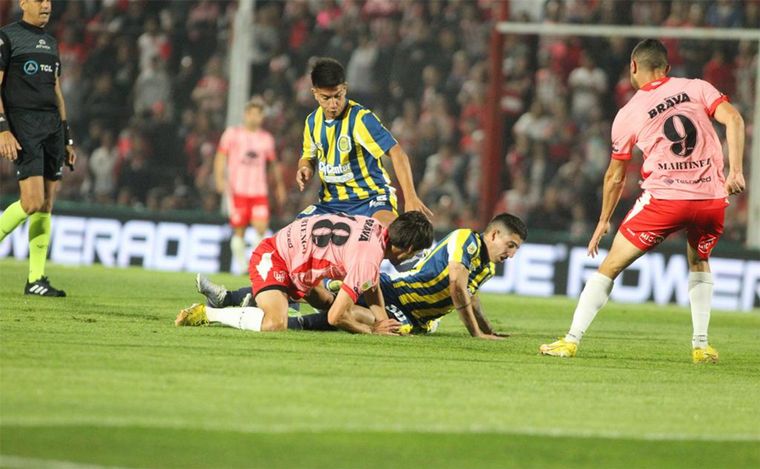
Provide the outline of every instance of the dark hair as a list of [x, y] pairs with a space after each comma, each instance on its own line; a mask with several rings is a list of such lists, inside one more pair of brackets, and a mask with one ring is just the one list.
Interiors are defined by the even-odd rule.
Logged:
[[632, 51], [631, 58], [636, 60], [639, 66], [649, 70], [664, 69], [669, 65], [667, 50], [660, 40], [652, 39], [646, 39], [639, 42]]
[[319, 58], [314, 65], [311, 71], [311, 79], [313, 87], [318, 88], [332, 88], [345, 83], [345, 72], [343, 67], [337, 60], [330, 58]]
[[423, 213], [418, 211], [410, 211], [401, 215], [391, 223], [388, 229], [390, 244], [404, 250], [411, 248], [416, 251], [429, 247], [433, 241], [433, 228], [431, 223]]
[[527, 240], [528, 231], [524, 222], [517, 216], [507, 213], [502, 213], [495, 216], [489, 223], [486, 228], [485, 232], [488, 232], [496, 228], [496, 225], [503, 227], [520, 236], [523, 241]]

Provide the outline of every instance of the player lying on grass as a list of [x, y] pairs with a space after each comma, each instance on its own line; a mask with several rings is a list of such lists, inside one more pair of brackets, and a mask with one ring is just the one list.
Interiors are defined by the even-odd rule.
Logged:
[[[243, 329], [258, 331], [275, 331], [287, 329], [289, 299], [304, 299], [322, 307], [324, 303], [313, 290], [324, 278], [341, 279], [343, 284], [328, 312], [329, 324], [354, 333], [393, 333], [401, 324], [385, 316], [383, 298], [378, 285], [380, 263], [384, 257], [397, 264], [413, 256], [416, 252], [429, 246], [433, 239], [432, 225], [421, 212], [408, 212], [395, 219], [387, 229], [378, 220], [361, 216], [335, 215], [322, 215], [300, 219], [283, 228], [272, 237], [263, 240], [251, 255], [249, 270], [253, 298], [257, 306], [219, 310], [201, 305], [194, 305], [181, 311], [175, 321], [175, 325], [198, 325], [212, 321]], [[349, 311], [362, 293], [369, 308], [378, 320], [371, 326], [356, 321]]]
[[[398, 274], [380, 273], [380, 284], [383, 295], [387, 317], [401, 322], [400, 333], [426, 333], [434, 330], [440, 317], [456, 309], [472, 337], [496, 339], [503, 337], [495, 332], [483, 313], [476, 293], [483, 284], [494, 275], [496, 263], [513, 257], [527, 237], [527, 227], [517, 216], [503, 213], [491, 220], [482, 234], [468, 229], [455, 230], [444, 238], [417, 263], [412, 270]], [[223, 287], [214, 284], [199, 274], [197, 284], [200, 293], [204, 294], [210, 304], [219, 307], [232, 306], [248, 302], [251, 292], [247, 287], [236, 291], [228, 291]], [[321, 330], [335, 330], [328, 320], [328, 312], [288, 318], [288, 329]], [[355, 320], [370, 326], [378, 319], [365, 307], [356, 304], [351, 310]], [[316, 288], [315, 292], [327, 310], [334, 296], [322, 288]]]

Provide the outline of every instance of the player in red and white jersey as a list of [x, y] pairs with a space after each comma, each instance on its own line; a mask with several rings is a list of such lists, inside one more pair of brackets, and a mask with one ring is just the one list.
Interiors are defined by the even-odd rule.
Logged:
[[[318, 309], [329, 305], [328, 320], [330, 324], [354, 333], [387, 333], [395, 331], [401, 323], [387, 317], [382, 293], [379, 287], [380, 262], [386, 258], [396, 265], [412, 257], [419, 251], [430, 246], [433, 240], [432, 224], [422, 212], [412, 211], [399, 216], [386, 228], [374, 218], [341, 214], [313, 216], [296, 220], [259, 244], [251, 256], [249, 270], [254, 301], [257, 307], [217, 308], [195, 305], [181, 311], [175, 321], [176, 325], [196, 325], [215, 322], [242, 329], [258, 331], [272, 331], [285, 330], [287, 326], [289, 300], [303, 298]], [[349, 312], [361, 294], [377, 320], [372, 327], [357, 321]], [[314, 289], [326, 278], [343, 280], [343, 284], [335, 299], [322, 296], [327, 290]]]
[[276, 202], [282, 206], [286, 197], [286, 190], [276, 158], [274, 137], [261, 127], [263, 122], [265, 107], [263, 100], [254, 96], [245, 106], [244, 125], [227, 128], [221, 137], [214, 162], [214, 174], [217, 191], [227, 197], [230, 216], [230, 223], [234, 231], [231, 241], [231, 250], [239, 271], [244, 272], [247, 265], [244, 236], [246, 227], [251, 223], [255, 232], [251, 248], [255, 248], [268, 229], [270, 213], [269, 205], [268, 172], [271, 172], [276, 185]]
[[[695, 363], [717, 362], [718, 352], [708, 344], [707, 336], [713, 287], [708, 258], [723, 232], [724, 214], [728, 195], [742, 192], [745, 188], [742, 163], [744, 148], [744, 122], [737, 110], [729, 103], [727, 97], [703, 80], [668, 77], [667, 51], [661, 42], [649, 39], [640, 42], [632, 51], [630, 67], [631, 83], [638, 91], [618, 113], [612, 127], [612, 158], [604, 178], [603, 201], [599, 222], [588, 246], [588, 253], [593, 257], [597, 254], [600, 240], [610, 229], [610, 219], [619, 200], [634, 144], [643, 152], [642, 182], [643, 193], [623, 221], [607, 256], [586, 284], [580, 296], [569, 332], [564, 339], [539, 347], [542, 354], [567, 357], [575, 356], [578, 343], [598, 312], [608, 300], [615, 278], [634, 261], [676, 231], [686, 229], [689, 270], [689, 294], [693, 323], [692, 358]], [[720, 140], [713, 129], [711, 118], [725, 126], [729, 164], [728, 177], [724, 176], [723, 154]]]

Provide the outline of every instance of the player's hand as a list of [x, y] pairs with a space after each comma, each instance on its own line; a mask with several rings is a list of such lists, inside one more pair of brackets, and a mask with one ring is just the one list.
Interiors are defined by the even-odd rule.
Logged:
[[601, 239], [610, 229], [610, 222], [602, 222], [600, 221], [597, 226], [588, 245], [588, 255], [593, 258], [598, 254], [599, 246]]
[[405, 212], [414, 211], [419, 211], [423, 213], [428, 219], [432, 220], [433, 216], [433, 212], [427, 207], [425, 205], [418, 197], [415, 196], [410, 198], [406, 198], [405, 203]]
[[481, 334], [477, 336], [476, 337], [480, 339], [493, 340], [503, 340], [506, 336], [499, 334]]
[[746, 185], [743, 173], [740, 172], [736, 173], [730, 172], [726, 179], [725, 188], [729, 195], [737, 194], [742, 192], [746, 189]]
[[15, 161], [18, 157], [18, 153], [22, 148], [18, 142], [13, 134], [9, 131], [0, 132], [0, 155], [5, 158], [11, 161]]
[[306, 185], [314, 175], [314, 169], [309, 165], [304, 165], [299, 168], [296, 175], [296, 181], [300, 191], [302, 191], [305, 189]]
[[372, 334], [385, 335], [398, 335], [398, 331], [401, 323], [394, 319], [385, 319], [383, 320], [377, 321], [371, 326]]
[[66, 164], [72, 172], [73, 171], [74, 171], [75, 164], [77, 159], [77, 156], [74, 147], [71, 145], [67, 145], [66, 148], [67, 157], [66, 158]]

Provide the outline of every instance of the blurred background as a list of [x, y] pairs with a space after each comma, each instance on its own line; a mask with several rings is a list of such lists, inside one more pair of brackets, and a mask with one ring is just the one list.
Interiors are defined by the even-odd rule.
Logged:
[[[533, 232], [554, 231], [571, 240], [586, 241], [598, 218], [602, 175], [608, 163], [610, 126], [616, 111], [634, 94], [628, 79], [628, 56], [636, 40], [506, 35], [500, 64], [502, 77], [498, 127], [501, 131], [500, 174], [491, 178], [498, 185], [494, 204], [482, 204], [482, 159], [489, 73], [489, 47], [498, 1], [351, 0], [255, 1], [251, 30], [249, 95], [262, 94], [268, 105], [265, 128], [274, 134], [290, 192], [285, 206], [273, 205], [273, 228], [280, 227], [317, 199], [316, 186], [300, 194], [293, 183], [300, 153], [304, 117], [317, 106], [310, 92], [309, 65], [314, 56], [331, 56], [345, 64], [351, 98], [373, 109], [410, 155], [418, 193], [436, 214], [435, 225], [440, 232], [457, 227], [479, 227], [482, 217], [506, 210], [524, 218]], [[219, 196], [213, 188], [213, 156], [226, 119], [232, 33], [237, 1], [56, 0], [48, 30], [59, 39], [64, 96], [80, 159], [75, 172], [65, 174], [57, 207], [69, 209], [125, 207], [160, 217], [186, 212], [224, 223]], [[760, 1], [514, 0], [508, 3], [510, 21], [631, 25], [760, 28]], [[746, 155], [750, 154], [758, 42], [666, 40], [674, 76], [703, 77], [729, 96], [745, 117], [748, 132]], [[746, 236], [748, 193], [734, 198], [727, 215], [725, 240], [742, 244]], [[0, 162], [0, 207], [18, 198], [10, 162]], [[620, 220], [638, 193], [638, 167], [635, 163], [615, 219]], [[1, 0], [0, 24], [20, 19], [17, 0]]]

